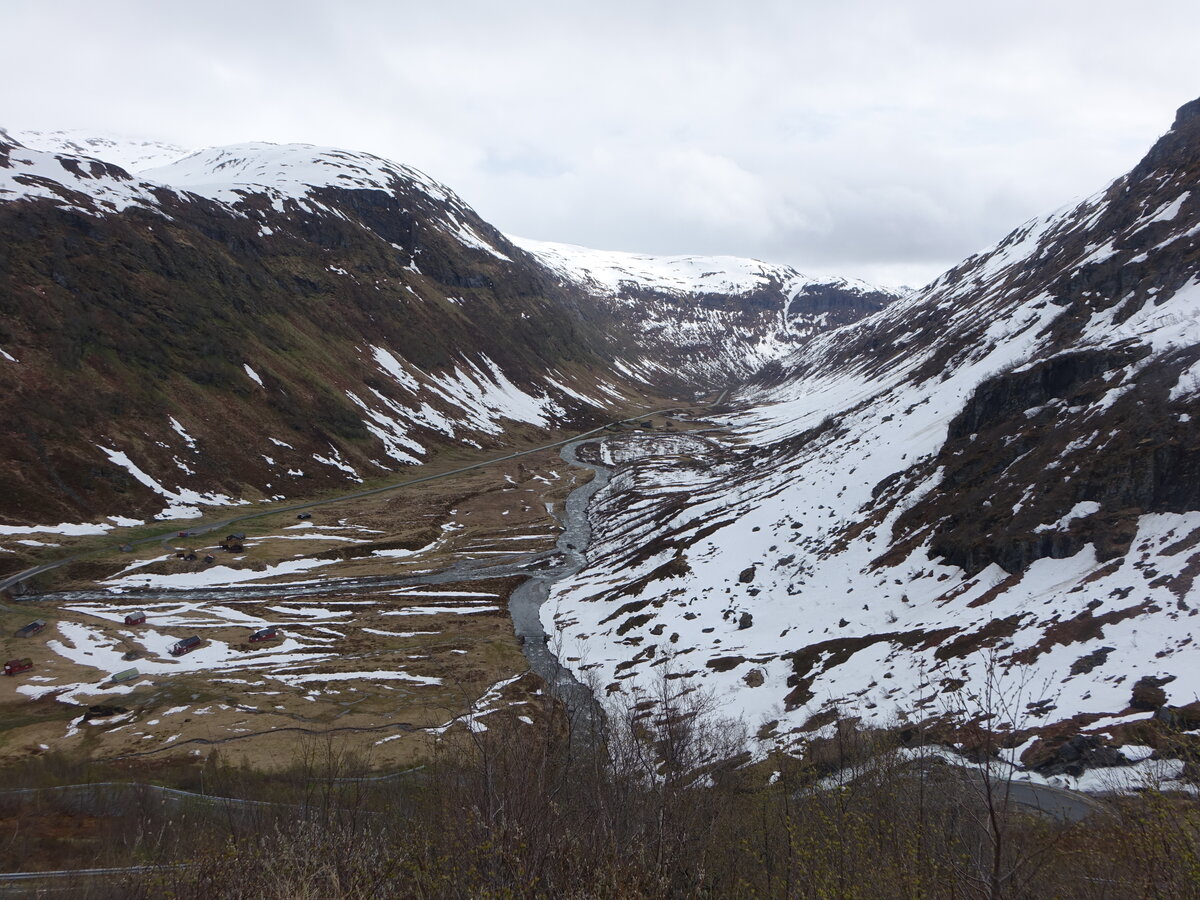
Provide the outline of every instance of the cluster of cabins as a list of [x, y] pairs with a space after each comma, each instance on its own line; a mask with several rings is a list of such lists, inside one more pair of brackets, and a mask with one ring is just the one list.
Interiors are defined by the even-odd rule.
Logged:
[[[33, 660], [29, 657], [8, 660], [3, 666], [3, 674], [7, 676], [13, 676], [33, 669]], [[43, 631], [47, 624], [45, 620], [38, 619], [18, 629], [13, 635], [18, 638], [31, 637]]]
[[[169, 653], [176, 657], [184, 656], [204, 646], [205, 641], [196, 635], [177, 640], [169, 649]], [[8, 660], [3, 667], [3, 675], [14, 676], [31, 670], [35, 667], [31, 656]], [[249, 637], [249, 643], [261, 643], [279, 639], [283, 635], [277, 626], [271, 625], [253, 632]], [[18, 638], [31, 637], [43, 631], [47, 624], [45, 620], [39, 618], [17, 630], [13, 635]], [[145, 625], [147, 621], [147, 613], [143, 610], [136, 610], [127, 614], [123, 621], [126, 626], [136, 626]], [[131, 668], [112, 676], [112, 682], [128, 681], [139, 676], [139, 669]], [[126, 659], [136, 658], [138, 653], [126, 654]]]
[[[205, 644], [204, 639], [194, 635], [175, 642], [169, 650], [171, 655], [177, 657], [191, 653]], [[12, 676], [32, 670], [34, 665], [31, 657], [10, 660], [4, 664], [3, 675]], [[219, 545], [220, 550], [233, 553], [244, 553], [245, 532], [231, 533]], [[249, 643], [261, 643], [278, 639], [282, 634], [276, 626], [269, 626], [252, 633], [249, 638]], [[38, 619], [17, 630], [14, 636], [19, 638], [32, 637], [46, 628], [46, 620]], [[142, 610], [136, 610], [124, 616], [124, 625], [132, 627], [146, 625], [148, 615]], [[116, 674], [111, 679], [115, 682], [129, 681], [140, 674], [135, 667]], [[176, 557], [185, 561], [197, 561], [201, 558], [192, 550], [181, 550], [176, 553]], [[202, 557], [205, 564], [215, 563], [215, 555], [207, 554]], [[311, 513], [301, 513], [296, 518], [303, 520], [311, 519]], [[132, 552], [134, 546], [127, 544], [120, 547], [123, 552]], [[179, 531], [179, 537], [192, 537], [192, 531]], [[126, 654], [127, 659], [137, 658], [138, 653]]]

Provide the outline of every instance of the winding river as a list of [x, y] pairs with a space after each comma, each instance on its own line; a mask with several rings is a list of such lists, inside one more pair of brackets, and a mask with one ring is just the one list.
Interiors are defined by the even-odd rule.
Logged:
[[513, 592], [509, 601], [509, 608], [515, 631], [522, 642], [523, 651], [533, 671], [543, 678], [553, 695], [564, 703], [572, 722], [573, 734], [594, 735], [602, 731], [604, 720], [603, 711], [591, 689], [579, 681], [560, 661], [544, 628], [540, 612], [554, 583], [578, 573], [586, 563], [586, 549], [592, 536], [586, 510], [594, 495], [608, 483], [611, 471], [606, 467], [582, 461], [577, 456], [577, 447], [595, 440], [589, 439], [565, 445], [560, 451], [561, 458], [570, 465], [593, 470], [594, 478], [568, 495], [562, 519], [563, 531], [557, 541], [561, 562], [530, 577]]

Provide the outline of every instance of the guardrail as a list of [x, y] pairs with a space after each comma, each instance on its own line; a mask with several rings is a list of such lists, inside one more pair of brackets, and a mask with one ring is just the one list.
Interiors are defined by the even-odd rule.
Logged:
[[[274, 809], [292, 812], [325, 809], [342, 809], [348, 813], [352, 810], [315, 804], [302, 804], [243, 799], [194, 792], [137, 782], [98, 782], [86, 784], [0, 790], [0, 808], [7, 802], [33, 797], [51, 799], [81, 813], [120, 815], [132, 811], [144, 809], [148, 801], [182, 810], [202, 808], [225, 810], [235, 809], [268, 811]], [[313, 780], [312, 784], [376, 784], [396, 780], [423, 771], [424, 765], [398, 772], [375, 776], [349, 777]]]

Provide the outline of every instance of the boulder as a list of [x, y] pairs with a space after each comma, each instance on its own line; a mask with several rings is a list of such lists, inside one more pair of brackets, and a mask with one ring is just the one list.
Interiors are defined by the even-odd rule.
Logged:
[[1174, 680], [1174, 677], [1159, 678], [1152, 676], [1144, 676], [1135, 683], [1131, 695], [1130, 706], [1135, 709], [1149, 711], [1153, 711], [1165, 706], [1167, 702], [1167, 695], [1162, 687]]
[[1070, 738], [1037, 741], [1023, 756], [1023, 761], [1044, 776], [1067, 775], [1078, 777], [1087, 769], [1128, 765], [1128, 759], [1115, 748], [1105, 745], [1099, 737], [1092, 735], [1076, 735]]

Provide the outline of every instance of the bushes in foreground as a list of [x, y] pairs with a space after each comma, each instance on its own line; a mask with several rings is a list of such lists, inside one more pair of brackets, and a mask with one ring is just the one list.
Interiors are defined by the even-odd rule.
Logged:
[[[210, 898], [563, 898], [756, 897], [767, 898], [1177, 898], [1200, 897], [1200, 810], [1195, 799], [1151, 792], [1114, 802], [1078, 823], [1056, 821], [1010, 802], [1006, 783], [917, 754], [897, 752], [887, 735], [844, 726], [821, 748], [822, 765], [784, 756], [751, 766], [736, 755], [744, 737], [739, 725], [714, 718], [701, 695], [678, 682], [610, 716], [605, 736], [489, 716], [487, 729], [454, 743], [420, 772], [387, 781], [354, 780], [359, 767], [329, 746], [308, 754], [272, 789], [274, 804], [186, 809], [123, 822], [127, 864], [146, 863], [148, 870], [120, 881], [81, 884], [84, 896]], [[209, 762], [207, 783], [251, 786], [256, 775]]]

